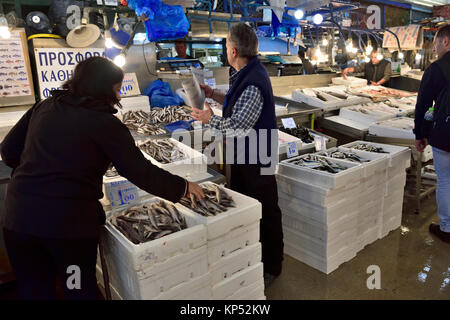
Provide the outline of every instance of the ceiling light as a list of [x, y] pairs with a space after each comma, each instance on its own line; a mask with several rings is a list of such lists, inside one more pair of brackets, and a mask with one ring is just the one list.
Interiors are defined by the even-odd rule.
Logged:
[[404, 56], [403, 52], [399, 52], [398, 54], [398, 58], [400, 59], [404, 59]]
[[113, 62], [118, 66], [121, 67], [123, 67], [126, 63], [125, 55], [122, 53], [118, 55], [114, 58]]
[[304, 16], [304, 14], [303, 10], [299, 9], [295, 11], [294, 15], [297, 20], [301, 20]]
[[317, 25], [321, 24], [323, 21], [323, 16], [320, 14], [315, 14], [313, 18], [313, 23]]

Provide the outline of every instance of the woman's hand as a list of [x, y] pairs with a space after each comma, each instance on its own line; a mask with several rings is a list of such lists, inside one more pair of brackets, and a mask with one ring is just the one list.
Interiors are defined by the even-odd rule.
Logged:
[[202, 199], [204, 198], [204, 194], [202, 188], [197, 184], [192, 182], [188, 182], [188, 190], [187, 197], [189, 198], [191, 194], [194, 195], [194, 196], [197, 200]]

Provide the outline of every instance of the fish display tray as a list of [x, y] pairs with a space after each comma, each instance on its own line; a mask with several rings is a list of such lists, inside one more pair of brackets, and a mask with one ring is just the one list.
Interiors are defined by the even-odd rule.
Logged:
[[385, 237], [392, 231], [398, 229], [401, 225], [402, 220], [402, 216], [401, 215], [397, 215], [392, 217], [388, 220], [383, 222], [382, 226], [379, 231], [379, 239], [381, 239]]
[[[401, 117], [379, 122], [374, 123], [369, 126], [369, 134], [381, 137], [393, 138], [402, 139], [414, 140], [415, 136], [412, 130], [414, 126], [414, 120], [411, 118]], [[397, 124], [404, 124], [406, 125], [403, 127], [401, 127]]]
[[357, 244], [356, 248], [357, 252], [361, 251], [362, 250], [368, 245], [374, 243], [377, 239], [378, 241], [378, 235], [379, 227], [378, 225], [375, 227], [367, 230], [362, 234], [358, 236]]
[[234, 252], [244, 249], [249, 246], [251, 246], [259, 242], [260, 238], [260, 222], [258, 221], [250, 225], [237, 228], [222, 236], [212, 240], [208, 240], [207, 244], [208, 252], [208, 263], [210, 267], [221, 261], [222, 259], [227, 257]]
[[399, 203], [403, 203], [404, 197], [404, 195], [405, 189], [403, 188], [399, 190], [397, 190], [391, 194], [388, 195], [384, 197], [383, 204], [383, 215], [385, 215], [384, 211], [385, 212], [388, 213], [391, 206], [396, 204]]
[[368, 131], [369, 125], [356, 121], [345, 118], [338, 115], [336, 116], [331, 116], [325, 117], [326, 120], [332, 122], [345, 126], [361, 131]]
[[311, 106], [323, 109], [328, 111], [334, 109], [338, 109], [338, 108], [352, 105], [370, 102], [369, 98], [351, 95], [346, 99], [341, 99], [328, 94], [323, 91], [334, 92], [341, 92], [345, 90], [345, 86], [333, 86], [329, 87], [309, 88], [318, 91], [330, 101], [323, 101], [316, 97], [305, 94], [301, 89], [294, 90], [292, 93], [292, 99], [299, 102], [303, 102]]
[[194, 278], [187, 282], [182, 283], [166, 292], [162, 293], [153, 300], [209, 300], [212, 296], [211, 292], [210, 279], [210, 273], [208, 272], [198, 277]]
[[346, 168], [345, 170], [334, 174], [332, 173], [317, 170], [292, 164], [291, 162], [307, 157], [309, 155], [304, 155], [285, 160], [279, 163], [278, 170], [279, 173], [302, 181], [309, 184], [329, 189], [341, 187], [356, 180], [362, 179], [363, 173], [362, 167], [356, 164], [338, 159], [333, 159], [334, 162]]
[[354, 245], [350, 247], [344, 249], [336, 253], [328, 259], [325, 259], [314, 254], [306, 251], [295, 244], [285, 241], [284, 246], [284, 252], [291, 257], [312, 267], [326, 274], [329, 274], [338, 268], [342, 264], [352, 259], [356, 256], [356, 246]]
[[265, 279], [261, 278], [255, 282], [237, 290], [236, 292], [226, 298], [226, 300], [262, 300], [259, 298], [264, 298], [265, 301], [264, 290], [264, 280]]
[[[211, 216], [205, 217], [178, 203], [176, 204], [177, 208], [184, 208], [183, 212], [186, 217], [186, 221], [190, 221], [194, 224], [205, 224], [207, 229], [207, 239], [210, 240], [220, 237], [230, 232], [234, 229], [244, 226], [250, 225], [260, 220], [262, 216], [262, 207], [260, 202], [255, 199], [249, 197], [224, 187], [220, 187], [234, 200], [236, 207], [234, 208], [230, 208], [225, 212], [220, 213], [215, 216]], [[200, 185], [212, 184], [211, 182], [207, 182]]]
[[221, 300], [226, 298], [232, 295], [240, 289], [247, 287], [253, 284], [259, 280], [263, 278], [263, 264], [260, 262], [232, 275], [230, 278], [228, 278], [213, 286], [212, 287], [212, 300]]
[[342, 77], [335, 77], [330, 80], [332, 80], [332, 84], [337, 85], [343, 85], [351, 87], [362, 87], [367, 86], [367, 80], [365, 79], [355, 77], [351, 76], [348, 76], [346, 80]]
[[289, 243], [294, 244], [298, 247], [308, 252], [323, 258], [328, 259], [334, 255], [339, 253], [343, 251], [347, 248], [353, 246], [356, 241], [357, 236], [356, 234], [356, 230], [354, 229], [347, 230], [341, 233], [338, 238], [337, 238], [332, 241], [324, 241], [320, 240], [299, 232], [293, 229], [289, 226], [283, 225], [283, 233], [284, 241]]
[[[105, 247], [125, 261], [129, 268], [137, 271], [142, 270], [156, 263], [160, 263], [178, 254], [190, 252], [189, 251], [206, 245], [207, 240], [206, 235], [206, 226], [193, 220], [186, 220], [188, 228], [145, 243], [135, 244], [129, 240], [108, 220], [105, 226], [104, 239], [105, 237]], [[107, 216], [114, 217], [125, 209], [121, 208], [107, 213]], [[155, 197], [142, 203], [143, 204], [158, 201], [160, 198]], [[177, 208], [181, 214], [185, 213], [183, 208]]]
[[[358, 105], [354, 106], [341, 108], [339, 112], [339, 116], [362, 124], [368, 127], [372, 124], [378, 121], [384, 120], [391, 119], [397, 116], [400, 116], [400, 111], [392, 107], [389, 108], [398, 112], [394, 113], [386, 112], [383, 110], [368, 110], [363, 106]], [[365, 113], [356, 110], [364, 110], [367, 112]]]
[[278, 139], [279, 145], [278, 143], [279, 154], [286, 154], [287, 152], [287, 147], [289, 142], [296, 142], [297, 150], [301, 150], [302, 148], [302, 140], [294, 136], [288, 134], [280, 130], [278, 130]]
[[329, 189], [312, 185], [279, 173], [275, 175], [279, 191], [283, 192], [313, 205], [324, 206], [329, 206], [345, 199], [353, 198], [362, 193], [362, 191], [359, 185], [360, 181], [353, 182], [339, 188]]
[[115, 115], [122, 121], [122, 113], [124, 113], [130, 111], [141, 111], [150, 112], [151, 109], [149, 101], [149, 97], [144, 95], [138, 95], [140, 96], [128, 97], [123, 97], [120, 102], [123, 108], [118, 110], [120, 111]]
[[[186, 159], [181, 160], [165, 164], [159, 162], [143, 151], [142, 152], [144, 156], [148, 159], [155, 165], [173, 174], [187, 179], [198, 174], [207, 172], [207, 159], [205, 155], [198, 151], [172, 138], [168, 139], [173, 143], [182, 151], [187, 155]], [[145, 141], [141, 141], [140, 143], [145, 143]]]
[[394, 193], [399, 190], [404, 190], [406, 183], [406, 176], [407, 176], [406, 172], [403, 172], [393, 177], [386, 182], [385, 196], [388, 196]]
[[[363, 177], [369, 177], [373, 175], [377, 172], [379, 172], [388, 167], [388, 159], [389, 161], [388, 155], [384, 154], [379, 154], [362, 151], [356, 150], [351, 150], [347, 148], [340, 147], [336, 147], [325, 150], [327, 151], [322, 151], [314, 154], [320, 155], [326, 157], [330, 159], [337, 159], [335, 158], [328, 157], [323, 153], [328, 152], [340, 151], [347, 152], [352, 152], [363, 159], [370, 160], [369, 162], [359, 163], [363, 170]], [[346, 159], [338, 159], [344, 161], [350, 161]], [[355, 161], [351, 163], [356, 163]]]
[[384, 151], [388, 153], [390, 158], [389, 162], [389, 166], [392, 167], [401, 163], [401, 164], [405, 169], [410, 167], [411, 155], [411, 150], [407, 147], [398, 146], [386, 144], [376, 143], [364, 141], [356, 141], [340, 146], [342, 147], [351, 149], [355, 146], [361, 143], [367, 144], [376, 147], [380, 147], [384, 149]]
[[227, 256], [221, 259], [214, 264], [209, 266], [211, 277], [211, 285], [214, 286], [222, 281], [231, 277], [235, 274], [251, 266], [261, 262], [261, 243], [258, 242], [254, 244], [238, 250], [231, 253]]

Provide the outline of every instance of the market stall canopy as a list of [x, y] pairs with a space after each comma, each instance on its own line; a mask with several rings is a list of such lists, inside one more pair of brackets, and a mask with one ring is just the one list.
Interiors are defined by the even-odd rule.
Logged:
[[[410, 25], [408, 26], [402, 26], [389, 28], [387, 29], [396, 34], [400, 43], [400, 48], [403, 50], [411, 50], [422, 49], [423, 43], [423, 28], [419, 25]], [[398, 44], [396, 39], [394, 35], [389, 32], [385, 32], [383, 39], [383, 48], [394, 49], [398, 49]]]

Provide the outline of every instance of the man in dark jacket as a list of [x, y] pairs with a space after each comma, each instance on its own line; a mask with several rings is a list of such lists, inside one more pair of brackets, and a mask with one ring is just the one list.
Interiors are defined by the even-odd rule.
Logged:
[[366, 78], [369, 84], [374, 85], [382, 85], [387, 82], [390, 78], [392, 73], [391, 68], [391, 63], [384, 59], [379, 59], [377, 50], [371, 53], [371, 61], [368, 63], [363, 63], [355, 67], [345, 68], [342, 72], [343, 77], [345, 78], [347, 73], [359, 73], [364, 72]]
[[[438, 30], [434, 40], [434, 49], [439, 59], [433, 63], [426, 69], [422, 78], [416, 105], [415, 116], [415, 126], [414, 131], [416, 138], [416, 147], [419, 152], [423, 152], [432, 131], [431, 125], [433, 122], [424, 119], [427, 110], [432, 107], [440, 95], [449, 86], [446, 74], [450, 75], [450, 25], [446, 25]], [[445, 146], [449, 146], [450, 132], [436, 136], [434, 134], [429, 142], [433, 148], [433, 154], [434, 164], [438, 180], [437, 185], [436, 198], [438, 206], [439, 225], [432, 223], [430, 226], [430, 231], [444, 241], [450, 243], [450, 150], [446, 150]]]
[[[274, 99], [270, 79], [264, 67], [257, 58], [258, 42], [256, 35], [250, 26], [242, 23], [232, 27], [227, 38], [227, 58], [230, 65], [230, 89], [226, 95], [221, 93], [206, 86], [201, 86], [205, 91], [206, 97], [211, 98], [223, 105], [222, 117], [214, 115], [208, 104], [204, 110], [193, 110], [194, 118], [210, 125], [214, 129], [227, 134], [231, 131], [235, 133], [234, 157], [227, 156], [227, 161], [231, 158], [231, 185], [232, 189], [256, 199], [262, 203], [262, 218], [260, 228], [260, 233], [266, 286], [277, 276], [281, 273], [283, 256], [283, 237], [281, 221], [281, 211], [278, 206], [278, 195], [277, 186], [274, 174], [265, 174], [267, 163], [263, 163], [263, 148], [270, 152], [270, 165], [275, 166], [278, 159], [278, 143]], [[250, 132], [255, 133], [256, 138], [252, 144], [248, 139]], [[235, 147], [244, 140], [245, 149]], [[262, 132], [268, 132], [265, 138]]]

